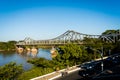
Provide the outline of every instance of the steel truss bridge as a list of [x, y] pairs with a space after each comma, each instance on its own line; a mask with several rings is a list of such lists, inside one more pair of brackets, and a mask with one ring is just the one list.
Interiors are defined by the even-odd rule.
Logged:
[[117, 41], [120, 41], [120, 33], [116, 34], [102, 35], [90, 35], [77, 32], [76, 32], [72, 30], [69, 30], [67, 31], [61, 35], [57, 37], [52, 39], [42, 40], [34, 40], [28, 37], [26, 38], [22, 41], [17, 42], [16, 45], [20, 46], [21, 45], [41, 45], [45, 46], [50, 45], [63, 45], [68, 43], [83, 44], [85, 44], [83, 42], [84, 38], [94, 38], [101, 39], [101, 40], [109, 42], [114, 43]]

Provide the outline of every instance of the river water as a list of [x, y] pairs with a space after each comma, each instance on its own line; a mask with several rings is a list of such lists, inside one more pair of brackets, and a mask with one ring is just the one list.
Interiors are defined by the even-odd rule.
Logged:
[[46, 59], [51, 60], [52, 58], [51, 57], [50, 50], [48, 49], [39, 49], [37, 54], [33, 53], [35, 54], [31, 53], [24, 53], [10, 52], [0, 52], [0, 66], [2, 66], [10, 62], [16, 62], [18, 64], [22, 64], [23, 65], [23, 69], [25, 70], [29, 70], [32, 66], [32, 64], [28, 63], [27, 64], [27, 60], [33, 58], [42, 57]]

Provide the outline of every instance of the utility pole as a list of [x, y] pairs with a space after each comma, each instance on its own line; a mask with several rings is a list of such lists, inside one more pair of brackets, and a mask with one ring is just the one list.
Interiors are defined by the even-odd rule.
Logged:
[[111, 50], [109, 48], [109, 57], [111, 54]]
[[[97, 50], [101, 55], [101, 71], [105, 70], [104, 69], [103, 59], [103, 55], [104, 51], [103, 52], [103, 47], [101, 47], [101, 51]], [[95, 50], [94, 48], [93, 50]]]
[[104, 68], [103, 59], [103, 47], [101, 47], [102, 52], [101, 53], [101, 71], [105, 70], [104, 69], [103, 66]]

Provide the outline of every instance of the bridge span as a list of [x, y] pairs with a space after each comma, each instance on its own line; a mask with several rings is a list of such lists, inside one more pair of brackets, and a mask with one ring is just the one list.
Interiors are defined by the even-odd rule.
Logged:
[[29, 37], [28, 37], [23, 40], [16, 43], [17, 46], [24, 45], [22, 46], [27, 45], [40, 45], [44, 46], [55, 45], [64, 45], [69, 43], [80, 44], [85, 44], [83, 42], [84, 38], [96, 38], [100, 39], [104, 41], [115, 43], [116, 41], [120, 41], [120, 33], [116, 34], [102, 35], [93, 35], [85, 34], [73, 31], [74, 30], [69, 30], [59, 36], [55, 38], [51, 39], [41, 40], [36, 40], [32, 39]]

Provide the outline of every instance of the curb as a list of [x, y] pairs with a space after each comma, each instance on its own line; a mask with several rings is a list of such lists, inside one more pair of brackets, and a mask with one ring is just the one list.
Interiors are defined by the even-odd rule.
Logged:
[[61, 74], [58, 75], [52, 78], [51, 78], [47, 80], [52, 80], [62, 76]]
[[[46, 74], [46, 75], [41, 76], [30, 79], [31, 80], [36, 80], [41, 78], [45, 78], [45, 77], [56, 73], [56, 71], [54, 71], [54, 72]], [[52, 80], [61, 76], [61, 74], [58, 75], [52, 78], [51, 78], [47, 80]], [[67, 72], [70, 73], [74, 71], [79, 70], [79, 68], [75, 69], [74, 69], [70, 71]], [[65, 71], [67, 69], [61, 69], [63, 70], [59, 70], [59, 72]], [[77, 66], [71, 66], [73, 67], [69, 67], [72, 68]]]
[[51, 72], [53, 73], [49, 73], [45, 75], [34, 78], [33, 78], [29, 80], [34, 80], [46, 77], [47, 76], [54, 74], [56, 72]]
[[[81, 69], [82, 68], [76, 68], [78, 69], [74, 69], [70, 71], [68, 71], [68, 74]], [[47, 80], [52, 80], [62, 76], [60, 73], [59, 75], [49, 79]], [[62, 69], [62, 71], [63, 71], [63, 70]]]

